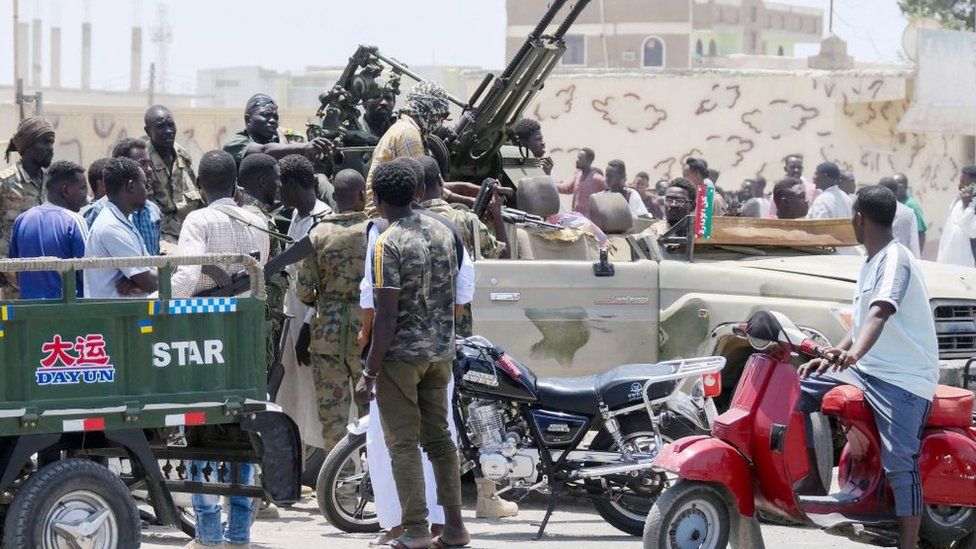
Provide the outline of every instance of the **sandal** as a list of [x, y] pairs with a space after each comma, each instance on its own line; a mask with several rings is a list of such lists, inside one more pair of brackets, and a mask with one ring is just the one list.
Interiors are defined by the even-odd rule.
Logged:
[[[394, 549], [426, 549], [432, 546], [432, 542], [428, 541], [423, 538], [406, 538], [404, 535], [399, 538], [393, 540], [388, 544]], [[422, 543], [422, 545], [412, 545], [409, 543]]]
[[437, 536], [432, 539], [430, 545], [430, 549], [446, 549], [467, 547], [471, 541], [470, 534], [465, 542], [456, 543], [450, 543], [443, 540], [441, 536]]

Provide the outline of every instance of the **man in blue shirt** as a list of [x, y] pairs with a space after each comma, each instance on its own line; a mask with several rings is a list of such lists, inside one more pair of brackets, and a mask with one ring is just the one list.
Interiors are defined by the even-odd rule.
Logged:
[[[131, 221], [142, 239], [150, 255], [159, 255], [162, 217], [161, 211], [157, 205], [149, 200], [132, 212]], [[128, 158], [136, 162], [143, 172], [147, 181], [152, 181], [153, 170], [146, 143], [141, 140], [133, 138], [124, 138], [119, 140], [113, 149], [112, 158]], [[96, 219], [108, 202], [108, 198], [104, 197], [95, 202], [85, 215], [91, 228]], [[152, 192], [150, 186], [148, 192]]]
[[[104, 179], [107, 201], [93, 224], [86, 245], [85, 258], [131, 257], [150, 256], [144, 242], [130, 218], [133, 212], [146, 204], [148, 193], [144, 171], [130, 158], [114, 158], [104, 168]], [[155, 269], [148, 267], [125, 267], [109, 269], [88, 269], [84, 271], [85, 298], [116, 298], [130, 296], [144, 296], [157, 290], [157, 277]]]
[[[84, 257], [88, 229], [85, 221], [78, 212], [87, 202], [87, 191], [83, 167], [68, 161], [57, 161], [51, 165], [47, 172], [46, 191], [46, 203], [28, 210], [16, 218], [13, 227], [9, 257], [16, 258], [55, 257], [66, 259]], [[19, 272], [17, 276], [22, 299], [60, 299], [62, 295], [62, 285], [60, 275], [53, 271]], [[83, 295], [81, 273], [78, 273], [77, 295]]]

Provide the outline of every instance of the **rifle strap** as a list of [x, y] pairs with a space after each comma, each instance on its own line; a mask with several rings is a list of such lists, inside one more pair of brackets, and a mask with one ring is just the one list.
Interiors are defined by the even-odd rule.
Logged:
[[252, 228], [256, 229], [265, 233], [272, 237], [277, 239], [287, 244], [290, 244], [294, 242], [292, 238], [282, 233], [269, 229], [267, 226], [263, 227], [252, 222], [242, 216], [231, 207], [223, 205], [215, 205], [214, 208], [231, 218]]

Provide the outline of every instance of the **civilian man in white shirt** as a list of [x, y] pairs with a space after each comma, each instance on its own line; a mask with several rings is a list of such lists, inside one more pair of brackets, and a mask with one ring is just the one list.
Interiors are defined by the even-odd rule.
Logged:
[[941, 263], [952, 264], [970, 267], [976, 266], [976, 261], [972, 239], [976, 238], [976, 205], [973, 201], [973, 189], [976, 184], [976, 164], [963, 167], [960, 177], [959, 190], [959, 197], [951, 206], [940, 240], [937, 262]]
[[[920, 251], [918, 225], [916, 214], [911, 208], [898, 201], [895, 218], [892, 227], [893, 233], [896, 239], [910, 250], [914, 258], [920, 259]], [[897, 197], [898, 189], [898, 184], [894, 177], [885, 177], [880, 180], [878, 184], [892, 191]]]
[[841, 172], [838, 166], [832, 162], [823, 162], [817, 166], [813, 181], [817, 188], [822, 190], [821, 194], [814, 199], [808, 214], [808, 219], [850, 219], [852, 215], [852, 202], [850, 197], [841, 187]]
[[[136, 162], [128, 158], [113, 158], [106, 165], [103, 171], [107, 202], [93, 223], [85, 247], [85, 258], [137, 257], [150, 255], [143, 240], [132, 221], [132, 211], [144, 207], [148, 195], [145, 173]], [[109, 269], [86, 269], [83, 274], [85, 298], [100, 298], [143, 297], [157, 290], [157, 276], [155, 268], [138, 266]]]
[[[296, 286], [298, 262], [285, 267], [291, 281], [284, 299], [284, 313], [290, 319], [281, 358], [284, 376], [275, 400], [298, 426], [304, 444], [321, 449], [325, 448], [318, 408], [313, 371], [310, 367], [299, 367], [300, 363], [310, 365], [311, 361], [308, 351], [311, 334], [309, 324], [315, 313], [314, 309], [301, 302], [296, 295]], [[296, 242], [307, 236], [321, 217], [332, 213], [332, 209], [316, 196], [317, 181], [313, 164], [307, 157], [300, 155], [288, 155], [278, 162], [280, 174], [280, 196], [283, 207], [294, 209], [287, 235]]]
[[631, 188], [626, 187], [626, 170], [624, 162], [621, 160], [615, 159], [608, 162], [605, 175], [605, 180], [609, 188], [606, 192], [621, 194], [627, 201], [633, 217], [635, 218], [641, 216], [650, 217], [649, 213], [639, 192]]
[[853, 385], [861, 389], [873, 411], [881, 442], [881, 460], [887, 481], [893, 493], [899, 533], [899, 548], [917, 548], [923, 498], [917, 460], [921, 445], [920, 436], [934, 397], [939, 376], [938, 345], [933, 316], [921, 270], [907, 249], [895, 239], [892, 230], [897, 200], [891, 191], [879, 184], [860, 189], [854, 204], [853, 226], [857, 240], [866, 247], [867, 259], [858, 276], [853, 305], [854, 310], [851, 330], [836, 347], [827, 351], [835, 360], [814, 359], [800, 368], [802, 394], [800, 408], [807, 413], [819, 410], [822, 397], [832, 388], [839, 385]]

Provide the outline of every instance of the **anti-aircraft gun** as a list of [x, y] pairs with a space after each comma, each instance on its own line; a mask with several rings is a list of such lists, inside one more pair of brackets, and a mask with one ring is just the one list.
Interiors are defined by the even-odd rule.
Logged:
[[[553, 0], [552, 4], [500, 75], [487, 74], [467, 102], [447, 94], [449, 100], [461, 110], [461, 116], [454, 127], [436, 135], [426, 135], [426, 143], [431, 155], [438, 161], [445, 178], [450, 181], [467, 181], [480, 185], [474, 210], [480, 215], [486, 208], [491, 185], [485, 179], [495, 179], [511, 189], [524, 178], [544, 175], [537, 160], [515, 147], [503, 147], [510, 127], [520, 118], [566, 50], [563, 37], [588, 4], [590, 0], [577, 0], [551, 36], [545, 32], [570, 1]], [[419, 82], [425, 79], [404, 64], [383, 54], [374, 46], [360, 45], [333, 87], [320, 95], [319, 122], [307, 126], [307, 138], [325, 137], [333, 143], [332, 153], [319, 160], [318, 169], [329, 176], [349, 167], [367, 175], [376, 140], [361, 121], [360, 109], [367, 100], [385, 91], [378, 81], [386, 69], [387, 89], [399, 90], [401, 78], [405, 76]], [[314, 250], [308, 237], [298, 241], [265, 266], [265, 274], [269, 275], [310, 255]], [[231, 296], [245, 290], [250, 278], [242, 272], [230, 276], [231, 281], [210, 292], [207, 296]], [[506, 220], [540, 226], [559, 227], [538, 217], [513, 208], [502, 208]]]
[[[509, 128], [520, 118], [566, 50], [563, 38], [590, 0], [553, 0], [552, 4], [500, 75], [487, 74], [467, 102], [452, 96], [448, 98], [462, 111], [454, 127], [426, 138], [428, 147], [441, 166], [447, 180], [479, 183], [489, 177], [499, 179], [504, 185], [511, 186], [522, 177], [542, 175], [538, 162], [515, 148], [503, 151]], [[334, 141], [334, 153], [324, 161], [327, 175], [348, 167], [366, 173], [375, 141], [368, 140], [368, 132], [360, 120], [360, 108], [366, 100], [383, 91], [377, 78], [386, 76], [389, 86], [399, 89], [402, 76], [418, 81], [424, 80], [404, 64], [379, 52], [375, 46], [360, 46], [350, 60], [335, 86], [320, 96], [319, 122], [308, 126], [308, 139], [321, 136]], [[552, 34], [545, 34], [558, 15], [572, 5]]]

